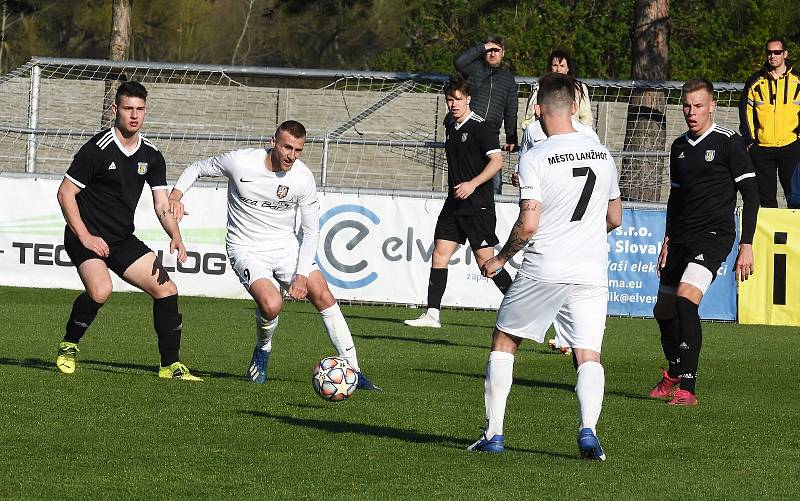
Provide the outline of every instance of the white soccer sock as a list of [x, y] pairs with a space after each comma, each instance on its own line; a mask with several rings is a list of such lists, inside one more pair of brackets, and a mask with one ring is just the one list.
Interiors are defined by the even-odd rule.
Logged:
[[505, 410], [513, 379], [513, 373], [514, 355], [506, 352], [491, 351], [487, 363], [484, 393], [487, 425], [485, 436], [490, 439], [495, 435], [502, 435]]
[[575, 389], [579, 405], [580, 421], [580, 429], [589, 428], [594, 432], [600, 416], [604, 394], [604, 387], [605, 379], [603, 366], [597, 362], [590, 361], [580, 365], [577, 370], [577, 381]]
[[259, 308], [256, 308], [256, 346], [263, 351], [271, 352], [272, 348], [272, 338], [277, 327], [279, 317], [269, 320], [263, 317]]
[[319, 312], [321, 313], [322, 319], [331, 341], [338, 353], [338, 356], [346, 359], [349, 364], [357, 371], [360, 371], [355, 347], [349, 327], [340, 309], [338, 302], [333, 305]]
[[425, 314], [432, 318], [438, 322], [440, 321], [440, 310], [436, 308], [428, 308]]

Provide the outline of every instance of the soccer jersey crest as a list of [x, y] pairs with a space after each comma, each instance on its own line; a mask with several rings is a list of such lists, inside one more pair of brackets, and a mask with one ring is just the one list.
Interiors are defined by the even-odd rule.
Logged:
[[715, 156], [715, 150], [706, 150], [705, 155], [705, 160], [708, 162], [710, 162], [714, 160]]
[[290, 187], [282, 185], [279, 185], [277, 189], [276, 194], [279, 199], [282, 199], [286, 197], [288, 193]]
[[143, 175], [147, 173], [148, 166], [148, 162], [138, 162], [138, 167], [137, 172], [139, 175]]
[[462, 143], [467, 141], [468, 135], [467, 131], [461, 134], [461, 141]]

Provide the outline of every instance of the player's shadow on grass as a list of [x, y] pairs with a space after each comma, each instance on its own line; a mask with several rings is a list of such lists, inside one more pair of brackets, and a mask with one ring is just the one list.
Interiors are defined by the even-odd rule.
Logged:
[[[348, 313], [344, 316], [347, 320], [356, 319], [381, 322], [391, 324], [396, 326], [403, 323], [404, 320], [412, 318], [414, 316], [410, 316], [407, 318], [400, 318], [389, 316], [377, 316], [353, 313]], [[445, 322], [445, 326], [475, 327], [477, 328], [486, 329], [490, 333], [494, 326], [493, 320], [491, 323], [462, 323], [449, 321]], [[318, 316], [320, 314], [315, 311], [311, 312], [307, 311], [293, 311], [294, 314]], [[407, 327], [410, 329], [417, 329], [412, 327]]]
[[[273, 414], [261, 411], [246, 410], [240, 412], [257, 417], [271, 419], [287, 425], [303, 427], [334, 433], [348, 433], [400, 440], [412, 443], [431, 444], [466, 451], [466, 447], [473, 442], [449, 436], [426, 433], [386, 426], [381, 426], [364, 424], [301, 418], [293, 416]], [[548, 451], [541, 451], [507, 446], [505, 450], [563, 458], [577, 459], [576, 455], [569, 455]]]
[[382, 340], [407, 342], [430, 345], [435, 345], [459, 347], [469, 347], [485, 349], [489, 349], [489, 342], [484, 345], [479, 345], [459, 343], [447, 339], [437, 338], [423, 338], [407, 336], [377, 335], [363, 334], [353, 334], [353, 337], [368, 340]]
[[[157, 374], [157, 365], [153, 364], [140, 364], [128, 362], [120, 362], [104, 360], [85, 359], [78, 361], [79, 365], [89, 366], [93, 370], [104, 372], [117, 373], [122, 373], [131, 370]], [[209, 377], [223, 379], [244, 379], [243, 375], [220, 372], [211, 372], [192, 369], [193, 374], [200, 377]]]
[[[536, 388], [549, 388], [561, 390], [574, 393], [574, 385], [550, 381], [542, 381], [515, 377], [513, 381], [514, 385]], [[483, 379], [486, 375], [482, 373], [479, 374], [440, 370], [438, 369], [413, 369], [417, 371], [440, 375], [447, 375]]]
[[35, 369], [47, 371], [57, 371], [55, 364], [55, 360], [46, 360], [34, 358], [28, 358], [23, 360], [11, 359], [13, 358], [0, 357], [0, 365], [15, 366]]

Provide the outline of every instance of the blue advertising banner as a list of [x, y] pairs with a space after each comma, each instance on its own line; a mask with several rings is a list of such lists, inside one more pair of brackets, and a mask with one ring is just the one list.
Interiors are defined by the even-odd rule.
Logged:
[[[652, 309], [656, 300], [659, 282], [656, 270], [658, 256], [662, 246], [665, 224], [665, 210], [623, 209], [623, 224], [609, 235], [609, 257], [608, 280], [609, 294], [608, 313], [611, 315], [652, 317]], [[702, 319], [729, 320], [736, 320], [736, 288], [734, 268], [736, 252], [731, 253], [718, 271], [717, 277], [708, 290], [701, 304], [699, 312]], [[733, 248], [738, 248], [738, 237]]]

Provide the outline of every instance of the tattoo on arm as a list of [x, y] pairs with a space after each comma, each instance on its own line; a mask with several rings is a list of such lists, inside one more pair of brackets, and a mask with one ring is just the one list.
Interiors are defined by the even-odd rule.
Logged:
[[498, 255], [507, 260], [509, 260], [527, 244], [529, 239], [522, 236], [520, 233], [524, 224], [523, 219], [523, 212], [534, 211], [539, 209], [539, 201], [525, 201], [520, 204], [520, 215], [513, 226], [510, 234], [508, 240]]

